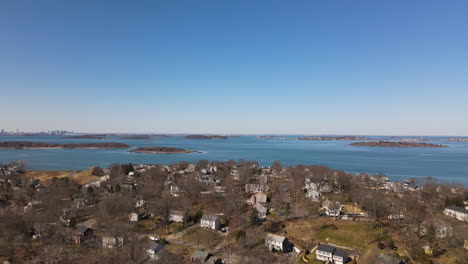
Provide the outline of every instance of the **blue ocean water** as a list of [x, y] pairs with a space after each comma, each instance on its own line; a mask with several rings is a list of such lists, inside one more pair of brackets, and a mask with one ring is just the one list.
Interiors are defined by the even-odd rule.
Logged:
[[[125, 143], [135, 147], [148, 146], [167, 146], [199, 151], [203, 153], [175, 154], [156, 154], [132, 153], [125, 149], [40, 149], [32, 150], [0, 149], [0, 162], [5, 162], [23, 160], [27, 161], [27, 168], [35, 170], [71, 170], [86, 169], [92, 166], [107, 167], [113, 163], [153, 163], [168, 164], [180, 161], [196, 161], [201, 159], [222, 161], [243, 159], [258, 161], [260, 165], [269, 166], [273, 161], [278, 160], [284, 165], [308, 164], [312, 165], [323, 165], [353, 173], [383, 173], [387, 175], [393, 180], [401, 180], [414, 177], [433, 177], [445, 182], [458, 182], [468, 186], [468, 142], [452, 142], [440, 141], [441, 137], [431, 137], [429, 143], [446, 144], [450, 148], [385, 148], [354, 146], [349, 146], [350, 141], [314, 141], [267, 139], [260, 139], [255, 136], [244, 136], [225, 139], [186, 139], [180, 136], [164, 138], [160, 137], [155, 137], [149, 140], [124, 140], [116, 137], [103, 140], [89, 139], [68, 139], [57, 136], [42, 136], [22, 137], [2, 136], [0, 141], [36, 141], [56, 143], [113, 142]], [[287, 136], [293, 138], [296, 136]]]

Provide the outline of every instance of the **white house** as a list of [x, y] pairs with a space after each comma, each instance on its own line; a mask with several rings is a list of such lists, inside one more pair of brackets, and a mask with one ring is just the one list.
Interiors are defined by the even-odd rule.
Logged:
[[102, 239], [102, 247], [105, 248], [114, 248], [121, 247], [124, 243], [124, 238], [119, 236], [120, 237], [108, 236], [103, 236]]
[[254, 207], [258, 214], [258, 218], [262, 220], [264, 220], [266, 217], [268, 210], [266, 207], [258, 203], [254, 205]]
[[322, 206], [325, 210], [325, 213], [329, 216], [337, 217], [341, 215], [342, 207], [340, 203], [338, 202], [333, 201], [333, 202], [327, 199], [323, 202]]
[[129, 222], [134, 223], [138, 222], [139, 220], [139, 214], [138, 214], [134, 212], [133, 212], [129, 214]]
[[257, 193], [253, 195], [252, 195], [251, 199], [251, 203], [253, 204], [260, 203], [265, 204], [267, 201], [267, 195], [263, 192], [259, 192]]
[[316, 256], [318, 260], [325, 261], [332, 261], [333, 257], [333, 253], [335, 249], [334, 247], [324, 244], [320, 244], [317, 248], [316, 252]]
[[448, 216], [453, 217], [461, 221], [465, 221], [468, 222], [468, 210], [464, 208], [456, 206], [452, 206], [445, 208], [444, 213], [444, 214]]
[[312, 179], [306, 178], [305, 181], [305, 189], [310, 190], [318, 190], [318, 185], [315, 183], [310, 180]]
[[186, 213], [182, 210], [171, 210], [169, 214], [169, 221], [177, 222], [181, 222], [182, 223], [187, 220], [187, 218]]
[[283, 252], [287, 253], [292, 251], [293, 247], [292, 243], [290, 243], [288, 239], [282, 236], [280, 236], [272, 234], [267, 234], [265, 240], [265, 244], [267, 248], [271, 251], [274, 250]]
[[343, 250], [329, 245], [324, 244], [320, 244], [317, 248], [316, 253], [317, 259], [323, 261], [328, 261], [335, 264], [345, 264], [348, 258], [347, 252]]
[[220, 218], [218, 216], [210, 215], [204, 215], [201, 219], [200, 223], [201, 227], [210, 229], [217, 230], [220, 228], [221, 224]]
[[245, 186], [246, 192], [256, 193], [261, 192], [267, 192], [269, 189], [268, 185], [264, 184], [246, 184]]
[[310, 198], [314, 201], [319, 201], [321, 195], [320, 192], [314, 189], [309, 189], [307, 192], [306, 197]]

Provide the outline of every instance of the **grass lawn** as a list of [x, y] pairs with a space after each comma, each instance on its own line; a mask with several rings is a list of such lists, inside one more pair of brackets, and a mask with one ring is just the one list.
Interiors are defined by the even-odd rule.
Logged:
[[166, 244], [164, 248], [168, 251], [174, 254], [181, 255], [191, 255], [195, 250], [195, 249], [181, 245], [175, 244]]
[[220, 243], [224, 240], [223, 236], [216, 231], [202, 228], [196, 228], [194, 229], [189, 231], [182, 239], [182, 240], [194, 243], [199, 244], [205, 247], [209, 247]]
[[[366, 236], [369, 243], [379, 238], [380, 236], [380, 230], [379, 228], [368, 230], [372, 228], [372, 224], [367, 222], [353, 221], [335, 221], [331, 218], [323, 217], [318, 218], [310, 218], [287, 222], [284, 230], [288, 238], [294, 243], [305, 250], [305, 246], [309, 245], [311, 241], [318, 240], [322, 242], [328, 242], [344, 246], [363, 249], [363, 250], [367, 249], [366, 242]], [[326, 228], [321, 227], [326, 224], [331, 225], [331, 224], [335, 225], [338, 229]], [[371, 244], [375, 246], [375, 243]]]
[[144, 220], [138, 221], [136, 224], [136, 229], [137, 227], [138, 231], [145, 232], [151, 231], [154, 226], [154, 222], [153, 219], [146, 219]]
[[368, 223], [362, 222], [348, 222], [342, 223], [336, 222], [335, 225], [339, 228], [335, 230], [331, 228], [321, 229], [315, 234], [315, 239], [323, 241], [328, 241], [340, 245], [357, 248], [363, 249], [367, 249], [366, 241], [369, 243], [379, 238], [380, 236], [380, 229], [372, 229], [372, 225]]
[[172, 222], [168, 224], [167, 229], [165, 224], [156, 232], [156, 235], [161, 236], [165, 236], [183, 230], [183, 224], [181, 223]]

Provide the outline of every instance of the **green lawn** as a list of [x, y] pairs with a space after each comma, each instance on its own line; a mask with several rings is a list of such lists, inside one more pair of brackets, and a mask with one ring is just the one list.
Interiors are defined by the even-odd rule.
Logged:
[[349, 224], [342, 224], [336, 223], [337, 229], [328, 228], [319, 230], [316, 234], [314, 238], [323, 242], [328, 241], [340, 245], [351, 247], [357, 247], [363, 249], [367, 249], [366, 240], [369, 243], [379, 238], [380, 236], [380, 229], [372, 229], [372, 225], [367, 223], [361, 223], [356, 222]]

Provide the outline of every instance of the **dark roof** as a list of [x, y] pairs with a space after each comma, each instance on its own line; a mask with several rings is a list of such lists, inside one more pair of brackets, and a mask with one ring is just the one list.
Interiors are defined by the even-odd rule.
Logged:
[[76, 228], [76, 232], [83, 233], [87, 231], [89, 229], [93, 230], [92, 229], [86, 226], [79, 226], [77, 227]]
[[456, 206], [450, 206], [446, 208], [448, 208], [448, 209], [462, 213], [468, 214], [468, 210], [467, 210], [464, 208]]
[[153, 241], [149, 241], [146, 246], [148, 250], [153, 250], [156, 254], [157, 252], [160, 248], [161, 245], [160, 244]]
[[329, 245], [324, 244], [320, 244], [317, 248], [317, 250], [323, 251], [326, 252], [333, 253], [335, 251], [335, 247], [333, 247]]
[[339, 257], [346, 258], [347, 256], [347, 252], [341, 249], [337, 248], [336, 248], [334, 253], [332, 254], [334, 255], [341, 256]]

